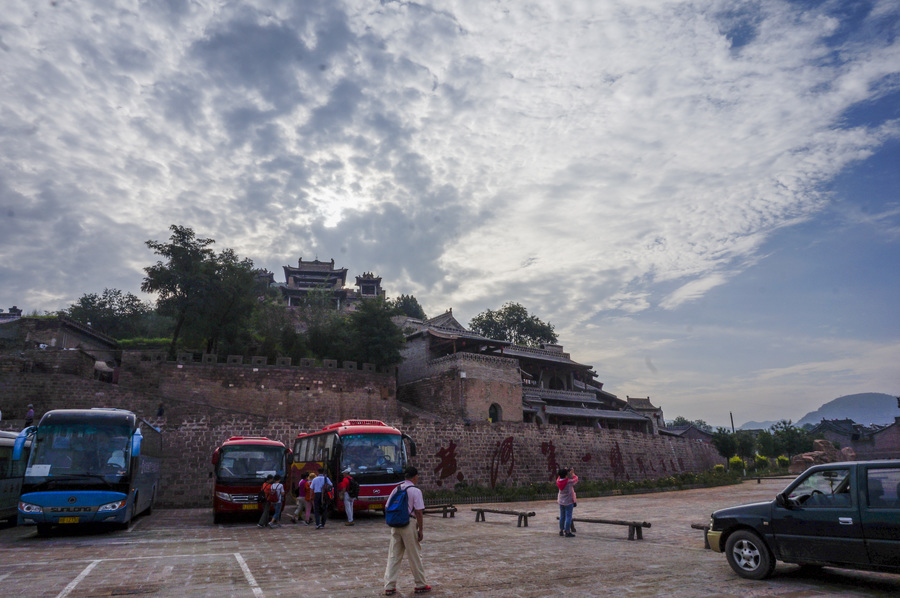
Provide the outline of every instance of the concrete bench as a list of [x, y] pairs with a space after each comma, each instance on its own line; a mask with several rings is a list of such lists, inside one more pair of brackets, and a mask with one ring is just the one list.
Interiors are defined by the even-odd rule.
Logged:
[[580, 522], [628, 526], [628, 540], [643, 540], [642, 528], [650, 528], [651, 524], [647, 522], [602, 519], [590, 518], [573, 518], [572, 522]]
[[483, 508], [472, 508], [471, 510], [476, 512], [476, 522], [485, 522], [485, 513], [491, 513], [513, 515], [518, 517], [517, 527], [523, 527], [528, 527], [528, 517], [536, 516], [534, 512], [502, 510]]
[[458, 508], [451, 504], [446, 504], [444, 505], [436, 505], [428, 506], [424, 509], [424, 513], [428, 514], [430, 513], [434, 514], [441, 513], [443, 518], [452, 517], [450, 518], [455, 518], [455, 514]]

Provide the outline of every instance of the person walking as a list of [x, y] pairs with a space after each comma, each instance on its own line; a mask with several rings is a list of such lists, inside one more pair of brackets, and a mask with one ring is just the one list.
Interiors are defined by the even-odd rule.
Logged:
[[281, 475], [275, 475], [269, 491], [276, 499], [274, 506], [274, 515], [267, 525], [270, 528], [281, 527], [280, 520], [282, 510], [285, 496], [284, 486], [281, 482]]
[[349, 475], [351, 469], [348, 467], [342, 470], [343, 478], [335, 488], [341, 492], [344, 507], [347, 518], [346, 526], [354, 526], [353, 505], [356, 497], [351, 495], [351, 485], [354, 485], [358, 492], [359, 485]]
[[[413, 591], [417, 594], [430, 592], [432, 588], [427, 583], [421, 553], [421, 545], [424, 535], [424, 500], [421, 490], [415, 485], [418, 481], [418, 470], [412, 466], [408, 466], [404, 471], [404, 481], [389, 495], [387, 504], [391, 503], [391, 498], [399, 491], [405, 489], [407, 497], [407, 506], [411, 521], [404, 527], [391, 527], [391, 535], [389, 551], [384, 577], [384, 595], [389, 596], [396, 594], [396, 586], [403, 557], [406, 553], [416, 585]], [[411, 525], [413, 517], [415, 521], [415, 526]]]
[[572, 530], [572, 520], [575, 498], [574, 485], [578, 483], [578, 478], [575, 474], [573, 468], [561, 468], [558, 473], [558, 477], [556, 483], [559, 490], [558, 495], [558, 503], [560, 508], [559, 525], [560, 528], [559, 535], [566, 537], [576, 537]]
[[25, 427], [31, 426], [33, 424], [34, 414], [33, 404], [28, 404], [26, 413], [25, 418]]
[[258, 528], [265, 528], [269, 520], [270, 506], [271, 503], [268, 500], [269, 493], [274, 477], [274, 476], [270, 474], [266, 478], [262, 486], [260, 493], [262, 496], [263, 509], [261, 517], [258, 523]]
[[296, 523], [298, 519], [302, 519], [306, 525], [311, 525], [311, 515], [314, 496], [310, 484], [316, 476], [315, 472], [310, 472], [302, 476], [298, 484], [298, 502], [294, 513], [291, 517], [291, 522]]
[[311, 485], [314, 497], [313, 503], [316, 525], [316, 529], [324, 529], [327, 517], [327, 494], [333, 491], [333, 484], [326, 474], [324, 468], [319, 468], [317, 477], [311, 481]]

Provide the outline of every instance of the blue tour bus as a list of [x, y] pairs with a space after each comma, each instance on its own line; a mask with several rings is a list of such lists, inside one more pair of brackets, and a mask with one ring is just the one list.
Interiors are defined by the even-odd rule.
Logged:
[[18, 523], [36, 524], [39, 535], [47, 535], [53, 526], [109, 523], [127, 527], [133, 517], [152, 508], [158, 488], [162, 445], [160, 431], [129, 411], [108, 408], [52, 410], [46, 413], [37, 425], [25, 429], [18, 435], [12, 459], [21, 459], [21, 450], [30, 439], [31, 445], [18, 506]]
[[[12, 460], [14, 446], [17, 436], [16, 432], [0, 431], [0, 521], [7, 520], [15, 525], [17, 518], [17, 509], [24, 473], [24, 460]], [[26, 453], [30, 448], [30, 443], [25, 443]]]

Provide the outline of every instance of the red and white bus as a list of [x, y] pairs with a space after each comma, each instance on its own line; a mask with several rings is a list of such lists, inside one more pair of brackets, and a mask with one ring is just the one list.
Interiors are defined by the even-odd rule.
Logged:
[[219, 523], [224, 516], [242, 513], [255, 513], [258, 517], [262, 511], [262, 505], [257, 502], [257, 497], [263, 483], [268, 475], [280, 475], [284, 477], [289, 461], [290, 450], [281, 442], [264, 437], [246, 437], [236, 436], [230, 438], [215, 450], [211, 459], [214, 466], [215, 480], [213, 506], [214, 522]]
[[[349, 467], [350, 474], [360, 485], [359, 497], [354, 501], [354, 511], [365, 510], [382, 510], [390, 493], [403, 479], [403, 471], [408, 462], [408, 457], [415, 456], [416, 448], [412, 439], [395, 428], [377, 420], [346, 420], [326, 426], [322, 430], [306, 434], [299, 434], [294, 443], [294, 449], [291, 480], [299, 480], [302, 475], [309, 472], [317, 472], [318, 468], [323, 467], [334, 484], [338, 484], [343, 477], [340, 472]], [[335, 500], [334, 509], [344, 511], [343, 501]]]

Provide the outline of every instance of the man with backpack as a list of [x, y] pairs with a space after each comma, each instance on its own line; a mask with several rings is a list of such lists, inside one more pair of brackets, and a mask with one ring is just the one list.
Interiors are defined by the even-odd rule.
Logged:
[[348, 466], [342, 471], [343, 477], [336, 489], [342, 493], [343, 502], [347, 519], [346, 526], [354, 526], [353, 515], [353, 507], [354, 501], [359, 495], [359, 484], [349, 474], [351, 470]]
[[272, 483], [267, 494], [267, 502], [274, 505], [274, 515], [267, 525], [270, 528], [281, 527], [280, 520], [284, 497], [284, 487], [281, 481], [281, 475], [275, 475]]
[[258, 523], [258, 528], [265, 528], [269, 520], [270, 504], [268, 498], [274, 476], [270, 474], [266, 478], [259, 493], [257, 498], [258, 502], [262, 504], [263, 511], [260, 519]]
[[316, 525], [316, 529], [323, 529], [326, 523], [329, 494], [333, 494], [333, 483], [326, 474], [324, 468], [319, 468], [317, 477], [310, 484], [313, 491], [314, 498], [313, 503]]
[[[404, 471], [405, 480], [395, 488], [389, 497], [385, 509], [386, 522], [391, 526], [391, 538], [388, 558], [384, 578], [384, 595], [389, 596], [397, 593], [396, 585], [403, 556], [407, 555], [416, 585], [414, 590], [416, 594], [430, 592], [432, 588], [427, 584], [422, 560], [420, 543], [423, 539], [424, 523], [424, 500], [421, 490], [415, 485], [418, 481], [418, 471], [414, 466], [408, 466]], [[415, 526], [411, 525], [413, 516], [415, 520]]]

